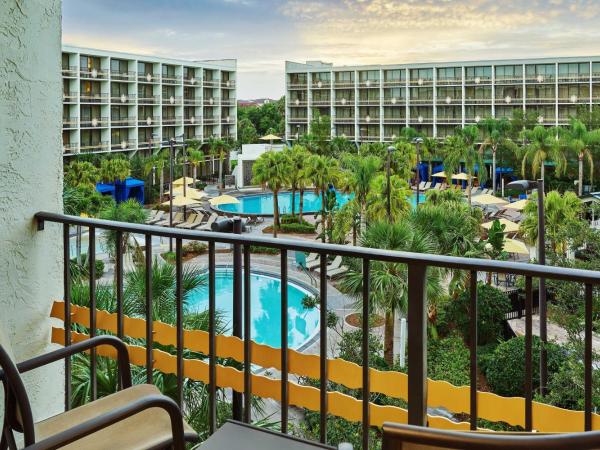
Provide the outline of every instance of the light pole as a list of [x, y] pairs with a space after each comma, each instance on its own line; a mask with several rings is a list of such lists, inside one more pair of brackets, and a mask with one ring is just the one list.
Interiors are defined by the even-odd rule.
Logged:
[[396, 147], [393, 146], [388, 146], [387, 151], [388, 151], [387, 158], [387, 216], [391, 224], [391, 172], [391, 156]]
[[[544, 199], [544, 179], [538, 179], [537, 181], [521, 180], [514, 181], [507, 184], [505, 188], [523, 191], [532, 190], [537, 188], [538, 214], [538, 264], [545, 265], [545, 222]], [[541, 349], [540, 356], [540, 392], [543, 397], [546, 393], [547, 379], [547, 351], [546, 347], [547, 339], [547, 313], [546, 292], [545, 279], [540, 277], [539, 284], [539, 304]]]
[[419, 203], [420, 191], [419, 183], [420, 185], [420, 146], [423, 142], [423, 139], [420, 137], [416, 137], [413, 141], [413, 142], [416, 146], [416, 159], [417, 163], [416, 178], [416, 206], [418, 207]]
[[[173, 226], [173, 178], [174, 174], [173, 161], [173, 157], [175, 141], [175, 137], [169, 139], [169, 165], [170, 169], [169, 184], [170, 196], [169, 215], [169, 225], [171, 229]], [[169, 243], [169, 251], [172, 252], [173, 250], [173, 240], [170, 236]]]

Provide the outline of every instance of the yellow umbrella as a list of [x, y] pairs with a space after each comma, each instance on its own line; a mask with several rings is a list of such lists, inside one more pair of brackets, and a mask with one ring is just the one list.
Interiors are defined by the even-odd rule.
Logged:
[[[517, 232], [519, 229], [519, 225], [516, 223], [511, 221], [504, 218], [496, 219], [497, 220], [499, 220], [500, 224], [506, 225], [505, 226], [504, 233], [508, 233]], [[490, 221], [483, 224], [482, 225], [483, 229], [489, 230], [492, 226], [494, 222], [495, 221]]]
[[[178, 207], [183, 207], [197, 204], [200, 202], [198, 200], [190, 197], [181, 195], [182, 196], [179, 196], [173, 197], [172, 202], [173, 206]], [[170, 199], [169, 201], [163, 202], [162, 205], [169, 206], [171, 203]]]
[[[176, 186], [182, 186], [184, 183], [184, 179], [183, 177], [173, 181], [173, 185]], [[186, 177], [185, 180], [185, 184], [189, 185], [193, 183], [194, 181], [194, 179], [190, 177]]]
[[444, 171], [440, 172], [437, 173], [433, 174], [432, 173], [432, 177], [436, 177], [445, 178], [447, 177]]
[[504, 251], [510, 253], [526, 254], [529, 255], [529, 251], [526, 245], [521, 241], [508, 238], [504, 240]]
[[240, 203], [238, 199], [232, 196], [228, 195], [223, 195], [216, 197], [209, 200], [210, 204], [213, 206], [217, 206], [227, 204], [235, 204]]
[[[465, 173], [460, 173], [455, 175], [454, 176], [453, 174], [451, 178], [454, 180], [459, 180], [466, 181], [469, 179], [467, 174]], [[478, 177], [472, 176], [470, 177], [473, 179], [477, 178]]]
[[273, 134], [269, 134], [265, 136], [258, 138], [261, 140], [268, 141], [272, 141], [281, 140], [281, 137], [277, 136]]
[[[205, 192], [195, 189], [187, 187], [185, 191], [185, 194], [187, 197], [195, 199], [200, 200], [208, 196]], [[174, 196], [179, 196], [184, 194], [183, 186], [179, 186], [170, 191], [167, 192], [168, 195], [171, 195], [171, 191]]]
[[506, 205], [506, 208], [514, 209], [519, 211], [523, 210], [529, 201], [528, 199], [523, 199]]
[[501, 198], [488, 194], [481, 194], [473, 197], [472, 198], [472, 202], [477, 203], [484, 205], [501, 204], [503, 205], [508, 203], [507, 201]]

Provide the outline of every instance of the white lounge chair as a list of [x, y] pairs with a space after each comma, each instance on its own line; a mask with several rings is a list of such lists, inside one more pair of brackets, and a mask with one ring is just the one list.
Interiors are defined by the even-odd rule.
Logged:
[[190, 229], [201, 224], [202, 222], [203, 216], [202, 216], [198, 214], [193, 214], [189, 216], [187, 221], [181, 224], [177, 225], [177, 228]]
[[[173, 217], [173, 226], [175, 226], [183, 222], [184, 222], [184, 216], [183, 212], [177, 212]], [[168, 215], [168, 213], [166, 218], [156, 223], [155, 224], [155, 225], [164, 226], [170, 226], [170, 219]]]
[[217, 220], [218, 216], [219, 215], [215, 213], [211, 214], [211, 215], [206, 223], [198, 226], [194, 227], [194, 229], [202, 231], [211, 231], [211, 227], [213, 223]]
[[[345, 266], [342, 266], [342, 257], [338, 255], [334, 259], [331, 264], [327, 265], [326, 275], [329, 279], [346, 272], [349, 269]], [[315, 273], [320, 273], [320, 269], [315, 269]]]

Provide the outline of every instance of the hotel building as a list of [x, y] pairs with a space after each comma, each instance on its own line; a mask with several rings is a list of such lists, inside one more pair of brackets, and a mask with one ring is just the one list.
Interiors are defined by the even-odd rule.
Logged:
[[156, 142], [182, 136], [186, 139], [205, 141], [212, 136], [235, 139], [237, 134], [236, 127], [237, 108], [236, 95], [236, 60], [194, 61], [170, 59], [67, 46], [62, 46], [63, 113], [63, 147], [65, 156], [84, 153], [129, 152], [151, 148]]
[[403, 127], [411, 126], [424, 135], [442, 138], [452, 133], [457, 126], [475, 124], [488, 117], [512, 117], [514, 110], [533, 111], [539, 123], [548, 126], [565, 125], [582, 105], [591, 108], [593, 104], [600, 104], [600, 57], [571, 57], [538, 59], [360, 66], [337, 66], [319, 61], [309, 61], [305, 63], [286, 62], [286, 140], [293, 140], [306, 132], [312, 119], [317, 113], [331, 117], [331, 136], [344, 136], [355, 142], [393, 141]]

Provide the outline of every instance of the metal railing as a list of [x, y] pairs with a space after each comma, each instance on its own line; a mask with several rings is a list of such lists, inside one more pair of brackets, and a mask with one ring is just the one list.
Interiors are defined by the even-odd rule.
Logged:
[[103, 127], [109, 126], [108, 125], [109, 120], [108, 117], [94, 117], [90, 119], [80, 119], [80, 124], [82, 128], [86, 128], [86, 127], [90, 128]]
[[108, 79], [108, 71], [107, 71], [103, 69], [80, 69], [80, 78], [105, 80]]
[[136, 94], [132, 94], [128, 93], [127, 94], [113, 95], [111, 95], [110, 99], [112, 103], [128, 104], [132, 104], [135, 103], [136, 98]]
[[221, 88], [228, 89], [233, 89], [236, 87], [236, 83], [235, 80], [227, 80], [221, 82]]
[[126, 117], [112, 118], [111, 116], [111, 126], [135, 126], [136, 124], [136, 118], [134, 117]]
[[80, 99], [80, 103], [108, 103], [110, 98], [109, 94], [81, 94]]
[[79, 94], [76, 92], [63, 92], [63, 102], [66, 103], [76, 103]]
[[78, 124], [78, 120], [80, 120], [76, 117], [63, 117], [62, 128], [65, 129], [72, 128], [76, 128]]
[[68, 154], [74, 154], [78, 153], [79, 149], [79, 144], [77, 143], [64, 143], [63, 146], [63, 153]]
[[184, 105], [201, 105], [202, 103], [202, 99], [200, 98], [184, 98], [183, 101]]
[[159, 83], [160, 81], [160, 74], [152, 74], [148, 73], [146, 74], [138, 74], [137, 78], [138, 82], [145, 83]]
[[137, 73], [134, 71], [124, 71], [126, 72], [118, 71], [112, 71], [111, 69], [111, 79], [113, 80], [128, 81], [134, 81], [136, 77]]
[[181, 105], [182, 103], [182, 96], [172, 96], [174, 95], [167, 96], [163, 95], [162, 98], [162, 104]]
[[182, 81], [182, 77], [178, 75], [171, 76], [167, 76], [163, 75], [162, 78], [162, 83], [165, 84], [180, 84]]
[[152, 95], [154, 96], [146, 97], [139, 97], [138, 100], [138, 104], [144, 105], [145, 104], [159, 104], [160, 102], [160, 96], [158, 95]]
[[162, 119], [162, 124], [165, 125], [174, 125], [182, 122], [183, 117], [182, 116], [168, 117], [163, 116]]
[[78, 67], [76, 66], [71, 66], [67, 67], [63, 67], [61, 72], [63, 77], [77, 77], [78, 69]]
[[203, 80], [203, 87], [207, 87], [216, 88], [220, 86], [220, 80]]
[[109, 151], [109, 145], [108, 141], [102, 141], [97, 143], [86, 145], [81, 145], [79, 148], [80, 153], [81, 153], [104, 152]]
[[160, 124], [160, 116], [149, 116], [145, 117], [138, 117], [137, 124], [138, 122], [138, 126], [159, 126]]
[[[182, 405], [184, 378], [183, 280], [183, 240], [208, 242], [208, 342], [206, 354], [208, 358], [209, 429], [212, 434], [216, 429], [217, 348], [216, 343], [216, 243], [233, 246], [233, 336], [243, 341], [243, 388], [240, 393], [234, 389], [232, 405], [234, 419], [251, 422], [252, 367], [251, 314], [251, 246], [264, 246], [280, 250], [281, 286], [288, 285], [288, 251], [317, 253], [320, 259], [319, 286], [320, 309], [319, 338], [319, 381], [320, 441], [326, 443], [328, 406], [328, 346], [327, 307], [328, 303], [327, 258], [332, 255], [358, 259], [362, 270], [362, 317], [369, 317], [371, 305], [370, 278], [371, 262], [377, 261], [407, 265], [408, 342], [407, 419], [409, 424], [425, 426], [427, 422], [427, 332], [428, 310], [426, 281], [429, 268], [466, 271], [469, 275], [468, 281], [470, 326], [469, 331], [470, 369], [469, 380], [470, 427], [477, 430], [478, 400], [477, 326], [478, 310], [477, 281], [479, 272], [520, 275], [525, 278], [525, 376], [524, 429], [531, 432], [533, 425], [533, 279], [540, 278], [583, 283], [582, 296], [585, 307], [584, 340], [584, 430], [592, 430], [592, 363], [593, 287], [600, 285], [600, 272], [493, 260], [405, 252], [256, 236], [178, 229], [86, 218], [40, 211], [35, 215], [38, 230], [43, 230], [46, 222], [63, 223], [64, 317], [64, 345], [73, 343], [72, 323], [76, 323], [71, 307], [70, 226], [88, 227], [89, 232], [88, 269], [89, 289], [89, 337], [98, 334], [96, 287], [96, 230], [116, 231], [115, 261], [116, 335], [124, 338], [124, 320], [128, 320], [123, 311], [124, 293], [124, 266], [123, 243], [126, 236], [132, 233], [145, 236], [145, 357], [142, 364], [146, 367], [147, 382], [152, 383], [153, 366], [159, 359], [153, 351], [155, 333], [153, 320], [152, 267], [153, 262], [152, 241], [153, 236], [174, 239], [175, 245], [176, 287], [176, 320], [175, 335], [170, 335], [176, 349], [175, 364], [177, 380], [177, 399]], [[280, 367], [281, 433], [287, 433], [289, 400], [288, 295], [287, 289], [281, 289], [281, 336]], [[369, 449], [371, 375], [369, 368], [369, 320], [362, 320], [362, 369], [362, 403], [361, 413], [363, 448]], [[65, 361], [65, 407], [70, 408], [72, 365], [68, 357]], [[96, 353], [92, 350], [90, 367], [91, 399], [97, 399]]]
[[221, 100], [221, 105], [224, 106], [234, 106], [236, 105], [236, 101], [235, 99], [227, 98]]
[[111, 149], [112, 151], [129, 150], [136, 148], [137, 148], [137, 141], [134, 139], [129, 139], [118, 142], [115, 142], [111, 143]]

